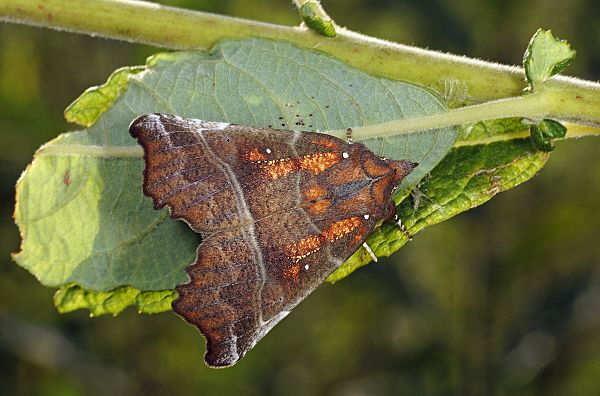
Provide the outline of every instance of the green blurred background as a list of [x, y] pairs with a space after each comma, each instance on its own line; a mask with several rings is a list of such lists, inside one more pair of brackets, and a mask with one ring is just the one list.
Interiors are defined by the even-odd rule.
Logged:
[[[59, 316], [52, 304], [53, 290], [43, 287], [28, 273], [11, 262], [9, 254], [18, 250], [20, 236], [12, 221], [14, 183], [38, 147], [61, 132], [74, 128], [62, 119], [62, 110], [87, 87], [102, 83], [115, 68], [142, 63], [156, 48], [2, 23], [0, 27], [0, 266], [0, 394], [35, 395], [239, 394], [244, 395], [600, 395], [600, 227], [600, 138], [561, 142], [540, 175], [515, 189], [497, 196], [490, 203], [418, 234], [414, 241], [387, 260], [365, 267], [338, 284], [321, 286], [234, 368], [213, 371], [202, 364], [204, 349], [202, 337], [173, 314], [139, 315], [131, 308], [117, 317], [90, 318], [82, 311]], [[324, 0], [324, 6], [339, 24], [379, 38], [511, 64], [519, 64], [528, 40], [538, 27], [550, 28], [558, 36], [570, 40], [579, 55], [567, 73], [595, 81], [600, 77], [600, 4], [595, 0], [547, 1], [483, 0]], [[284, 24], [298, 24], [298, 17], [289, 0], [165, 0], [161, 3]]]

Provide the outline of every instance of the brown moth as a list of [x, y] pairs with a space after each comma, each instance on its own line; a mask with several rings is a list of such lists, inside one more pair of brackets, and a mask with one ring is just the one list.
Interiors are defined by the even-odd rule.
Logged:
[[260, 128], [182, 118], [164, 114], [148, 114], [135, 119], [130, 126], [130, 133], [143, 146], [145, 163], [143, 191], [152, 198], [156, 209], [169, 205], [171, 217], [186, 221], [203, 239], [198, 248], [196, 261], [186, 269], [191, 281], [176, 287], [179, 296], [173, 303], [174, 310], [203, 333], [207, 341], [206, 363], [214, 368], [233, 365], [251, 349], [256, 343], [364, 243], [379, 220], [393, 220], [396, 212], [391, 196], [397, 184], [416, 167], [415, 163], [380, 158], [360, 143], [350, 143], [325, 134]]

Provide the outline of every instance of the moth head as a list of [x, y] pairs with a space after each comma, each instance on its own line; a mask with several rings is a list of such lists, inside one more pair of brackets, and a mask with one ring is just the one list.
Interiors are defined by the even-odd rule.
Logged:
[[388, 181], [391, 175], [391, 181], [393, 185], [398, 185], [400, 181], [406, 177], [418, 165], [417, 163], [405, 160], [392, 160], [378, 156], [366, 149], [363, 153], [361, 160], [364, 169], [369, 177], [376, 179], [386, 178]]
[[393, 169], [395, 173], [394, 177], [394, 181], [396, 185], [398, 184], [409, 174], [418, 166], [418, 163], [410, 161], [404, 160], [387, 160], [389, 167]]

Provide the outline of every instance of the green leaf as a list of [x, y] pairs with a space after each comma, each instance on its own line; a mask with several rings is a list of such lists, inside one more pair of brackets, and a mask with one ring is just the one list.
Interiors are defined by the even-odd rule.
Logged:
[[310, 29], [326, 37], [335, 37], [337, 34], [332, 20], [328, 18], [321, 5], [318, 1], [311, 1], [309, 0], [301, 6], [299, 10], [301, 18]]
[[552, 151], [554, 147], [551, 139], [562, 138], [566, 135], [567, 128], [559, 122], [551, 119], [544, 119], [540, 124], [530, 126], [532, 144], [536, 149], [547, 152]]
[[[512, 188], [534, 176], [544, 164], [549, 155], [535, 150], [527, 138], [484, 144], [461, 146], [452, 150], [417, 190], [411, 199], [406, 199], [400, 204], [398, 212], [401, 219], [413, 236], [425, 227], [441, 222], [469, 209], [481, 205], [498, 193]], [[367, 242], [377, 256], [388, 256], [406, 243], [408, 238], [395, 225], [385, 224], [370, 236]], [[338, 281], [360, 267], [370, 262], [372, 257], [362, 247], [327, 279], [331, 282]]]
[[575, 58], [576, 51], [571, 49], [570, 43], [565, 40], [560, 40], [554, 37], [551, 31], [547, 30], [539, 29], [532, 38], [525, 53], [523, 63], [527, 80], [532, 90], [537, 89], [546, 79], [563, 71]]
[[127, 87], [129, 81], [129, 77], [144, 70], [144, 67], [138, 66], [121, 68], [117, 70], [111, 75], [106, 83], [100, 86], [92, 87], [87, 90], [74, 102], [67, 107], [64, 114], [66, 120], [84, 126], [89, 126], [93, 125], [103, 112], [112, 106], [114, 102]]
[[478, 122], [474, 124], [461, 126], [457, 141], [476, 143], [488, 144], [498, 139], [506, 140], [506, 135], [511, 135], [520, 134], [526, 137], [526, 133], [528, 126], [524, 123], [522, 118], [505, 118], [502, 119]]
[[[247, 125], [298, 128], [324, 131], [371, 124], [409, 117], [421, 117], [445, 111], [445, 106], [437, 96], [425, 88], [402, 82], [376, 78], [320, 53], [296, 47], [288, 43], [254, 39], [221, 42], [210, 54], [191, 52], [160, 54], [150, 58], [145, 69], [122, 70], [102, 88], [90, 91], [70, 107], [74, 119], [83, 124], [95, 123], [88, 129], [64, 134], [41, 148], [18, 182], [15, 217], [23, 239], [20, 253], [14, 256], [15, 260], [30, 271], [45, 285], [54, 286], [73, 284], [88, 292], [113, 290], [109, 312], [116, 312], [132, 302], [134, 291], [170, 290], [187, 279], [183, 269], [193, 262], [199, 238], [183, 222], [170, 219], [166, 211], [153, 211], [151, 200], [142, 194], [142, 152], [128, 133], [128, 124], [138, 115], [151, 112], [162, 112], [209, 120], [230, 122]], [[391, 158], [403, 158], [421, 163], [407, 182], [414, 184], [434, 167], [451, 148], [457, 133], [455, 127], [439, 130], [422, 131], [363, 141], [377, 154]], [[123, 93], [115, 100], [108, 94], [92, 94], [98, 91]], [[106, 110], [99, 118], [95, 111], [85, 112], [86, 107]], [[128, 84], [123, 82], [122, 75], [128, 75]]]
[[54, 295], [54, 303], [60, 313], [64, 313], [73, 311], [79, 309], [85, 309], [89, 310], [91, 316], [97, 316], [107, 314], [117, 315], [129, 306], [136, 306], [139, 313], [157, 313], [171, 310], [171, 302], [177, 297], [177, 293], [173, 290], [151, 291], [141, 291], [128, 286], [123, 286], [106, 292], [86, 290], [75, 284], [70, 284], [61, 287]]

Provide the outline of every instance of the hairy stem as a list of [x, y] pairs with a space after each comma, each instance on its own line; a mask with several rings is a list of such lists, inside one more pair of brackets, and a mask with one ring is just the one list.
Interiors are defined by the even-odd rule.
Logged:
[[[77, 32], [177, 49], [208, 49], [221, 39], [254, 36], [266, 38], [286, 40], [305, 47], [314, 48], [334, 56], [356, 67], [380, 76], [407, 81], [430, 87], [441, 94], [460, 92], [459, 100], [481, 102], [520, 95], [525, 85], [522, 69], [417, 48], [384, 41], [339, 28], [336, 38], [327, 38], [303, 28], [283, 26], [163, 6], [153, 3], [130, 0], [27, 0], [0, 0], [0, 19], [8, 21]], [[452, 110], [447, 113], [416, 120], [401, 120], [383, 128], [395, 132], [443, 126], [464, 122], [496, 118], [501, 115], [533, 118], [545, 116], [566, 120], [581, 126], [585, 133], [598, 133], [600, 124], [600, 84], [564, 77], [555, 77], [545, 82], [541, 103], [534, 103], [532, 95]], [[355, 130], [354, 135], [375, 136], [383, 132], [366, 129]]]
[[[355, 140], [361, 140], [372, 138], [432, 129], [496, 119], [515, 117], [521, 117], [539, 121], [545, 118], [550, 118], [568, 121], [573, 124], [584, 124], [570, 133], [567, 137], [576, 137], [594, 134], [600, 134], [600, 116], [597, 108], [583, 105], [576, 113], [573, 108], [564, 104], [570, 101], [576, 101], [576, 97], [569, 97], [569, 90], [546, 89], [527, 95], [492, 101], [476, 105], [453, 109], [446, 112], [424, 117], [403, 119], [384, 123], [352, 128], [352, 135]], [[328, 133], [341, 138], [346, 137], [347, 130], [328, 131]]]
[[[326, 38], [303, 28], [283, 26], [159, 5], [154, 3], [130, 0], [71, 0], [67, 3], [62, 0], [0, 0], [0, 20], [59, 29], [176, 49], [210, 49], [218, 40], [253, 36], [285, 40], [330, 54], [359, 68], [381, 76], [413, 82], [431, 87], [442, 94], [450, 88], [459, 88], [465, 98], [481, 101], [519, 95], [525, 85], [523, 69], [398, 44], [366, 36], [341, 28], [336, 38]], [[559, 77], [547, 81], [548, 85], [600, 92], [600, 84], [586, 83], [580, 80]]]
[[[464, 107], [446, 112], [424, 117], [412, 118], [352, 128], [352, 138], [358, 141], [376, 137], [392, 136], [400, 134], [494, 119], [514, 117], [521, 117], [539, 120], [549, 117], [556, 117], [560, 115], [563, 101], [561, 97], [561, 91], [545, 90], [523, 96], [487, 102], [482, 104]], [[81, 155], [99, 157], [117, 157], [122, 158], [143, 156], [143, 152], [140, 146], [104, 146], [70, 145], [44, 145], [36, 155]], [[498, 141], [502, 141], [528, 137], [529, 133], [525, 125], [523, 131], [489, 137], [478, 140], [458, 141], [454, 147], [467, 145], [488, 144]], [[567, 138], [575, 138], [600, 134], [600, 128], [589, 128], [576, 124], [566, 123], [568, 130]], [[325, 131], [331, 135], [344, 139], [346, 138], [346, 130]]]

